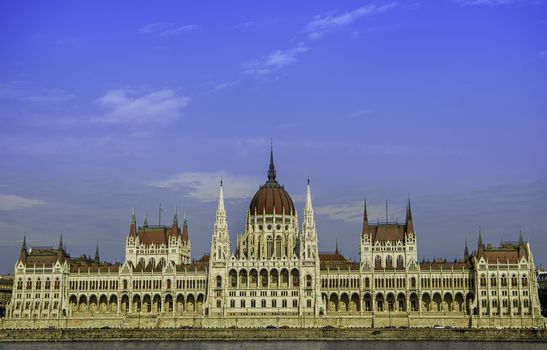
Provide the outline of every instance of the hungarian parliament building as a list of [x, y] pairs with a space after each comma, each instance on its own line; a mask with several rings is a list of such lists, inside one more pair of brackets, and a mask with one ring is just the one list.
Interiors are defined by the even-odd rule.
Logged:
[[13, 292], [3, 325], [8, 328], [60, 328], [97, 327], [122, 328], [183, 327], [187, 328], [286, 327], [375, 327], [403, 327], [506, 328], [533, 327], [543, 323], [539, 305], [535, 266], [529, 243], [520, 236], [515, 242], [504, 242], [495, 247], [484, 242], [480, 233], [476, 250], [469, 251], [466, 243], [463, 257], [454, 261], [440, 260], [418, 261], [419, 233], [415, 230], [410, 200], [407, 204], [405, 223], [369, 221], [365, 200], [361, 232], [354, 233], [361, 249], [358, 263], [348, 259], [338, 252], [320, 253], [309, 180], [301, 220], [290, 195], [278, 181], [271, 152], [267, 179], [251, 200], [246, 216], [244, 232], [236, 237], [235, 252], [232, 248], [221, 181], [215, 220], [210, 241], [210, 254], [193, 260], [186, 217], [180, 226], [176, 212], [171, 225], [149, 225], [146, 219], [140, 227], [133, 212], [125, 244], [125, 260], [121, 263], [102, 262], [97, 251], [95, 257], [70, 257], [61, 240], [57, 247], [28, 247], [25, 239], [15, 266]]

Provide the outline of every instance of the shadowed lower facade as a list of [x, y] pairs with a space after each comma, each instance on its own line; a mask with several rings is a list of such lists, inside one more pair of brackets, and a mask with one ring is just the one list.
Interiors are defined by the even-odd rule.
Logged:
[[60, 240], [58, 247], [27, 247], [25, 240], [15, 267], [12, 297], [2, 326], [11, 328], [76, 327], [264, 327], [270, 326], [307, 327], [430, 327], [436, 325], [456, 327], [531, 327], [544, 323], [540, 314], [535, 267], [529, 244], [520, 236], [518, 241], [501, 243], [497, 248], [484, 243], [480, 234], [477, 249], [469, 253], [466, 243], [463, 259], [449, 262], [445, 260], [417, 261], [418, 236], [414, 228], [411, 206], [408, 201], [405, 223], [369, 222], [365, 201], [362, 230], [355, 238], [360, 244], [360, 261], [347, 260], [340, 252], [320, 253], [309, 181], [301, 225], [292, 198], [279, 182], [271, 153], [267, 180], [253, 197], [247, 212], [244, 232], [238, 235], [232, 252], [221, 182], [209, 255], [192, 261], [188, 225], [185, 217], [181, 228], [175, 211], [172, 225], [148, 225], [147, 218], [140, 227], [133, 213], [125, 248], [126, 254], [123, 264], [113, 264], [101, 261], [98, 250], [95, 257], [71, 258]]

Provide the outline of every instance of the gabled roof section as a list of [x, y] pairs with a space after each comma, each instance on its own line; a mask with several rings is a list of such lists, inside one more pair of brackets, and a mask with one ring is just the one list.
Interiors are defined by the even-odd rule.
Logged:
[[359, 264], [345, 258], [341, 253], [337, 252], [332, 253], [330, 252], [325, 252], [323, 253], [319, 253], [320, 267], [321, 270], [333, 269], [348, 270], [359, 270]]

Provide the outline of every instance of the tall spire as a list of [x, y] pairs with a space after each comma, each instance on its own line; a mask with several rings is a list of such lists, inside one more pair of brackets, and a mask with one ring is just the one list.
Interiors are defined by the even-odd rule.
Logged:
[[184, 241], [188, 241], [188, 225], [187, 216], [185, 212], [184, 217], [182, 231], [182, 240]]
[[464, 258], [466, 260], [467, 260], [469, 256], [469, 252], [467, 238], [465, 240]]
[[339, 254], [338, 240], [336, 237], [335, 254]]
[[26, 264], [27, 252], [26, 238], [26, 234], [25, 234], [23, 242], [21, 247], [19, 259], [19, 262]]
[[95, 255], [94, 260], [94, 262], [98, 264], [100, 262], [99, 249], [98, 244], [97, 242]]
[[523, 235], [522, 230], [522, 228], [519, 232], [519, 245], [523, 245], [524, 243]]
[[63, 249], [63, 242], [62, 233], [60, 236], [60, 240], [58, 246], [58, 251], [62, 251]]
[[268, 173], [268, 182], [276, 182], [276, 172], [274, 164], [273, 155], [273, 143], [271, 144], [270, 161]]
[[175, 205], [173, 220], [173, 225], [178, 225], [178, 221], [177, 210], [178, 212], [177, 208], [177, 205]]
[[412, 216], [411, 205], [410, 198], [410, 194], [409, 197], [407, 205], [406, 219], [407, 231], [409, 233], [414, 233], [413, 221]]
[[313, 211], [312, 203], [310, 185], [310, 181], [308, 177], [307, 183], [307, 187], [306, 200], [304, 210], [306, 212]]
[[223, 183], [222, 178], [220, 182], [219, 194], [217, 210], [217, 215], [221, 210], [223, 211], [225, 210], [224, 203], [223, 187]]
[[363, 222], [362, 235], [367, 234], [369, 230], [368, 222], [367, 203], [366, 196], [365, 194], [364, 203]]
[[483, 249], [484, 247], [483, 239], [482, 234], [481, 228], [479, 225], [479, 232], [478, 245], [478, 249]]
[[136, 235], [137, 229], [136, 219], [135, 210], [134, 204], [132, 207], [131, 223], [130, 226], [129, 237], [133, 237], [133, 239]]
[[143, 224], [144, 227], [147, 227], [148, 226], [147, 215], [147, 209], [145, 212], [145, 216]]

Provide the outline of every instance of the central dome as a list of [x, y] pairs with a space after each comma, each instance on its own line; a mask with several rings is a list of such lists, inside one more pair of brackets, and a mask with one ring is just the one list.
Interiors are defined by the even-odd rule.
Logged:
[[260, 215], [265, 213], [267, 215], [281, 215], [285, 212], [285, 215], [294, 215], [296, 212], [292, 199], [283, 186], [276, 181], [276, 173], [273, 160], [273, 149], [270, 155], [270, 162], [267, 182], [261, 186], [252, 199], [249, 208], [251, 215]]

